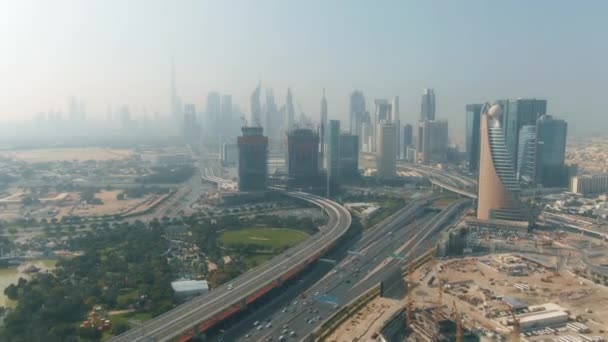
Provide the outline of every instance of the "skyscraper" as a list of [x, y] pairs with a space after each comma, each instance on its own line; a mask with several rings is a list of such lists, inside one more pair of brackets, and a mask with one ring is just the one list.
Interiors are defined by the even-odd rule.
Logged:
[[363, 93], [358, 90], [354, 90], [350, 95], [349, 109], [350, 123], [350, 133], [361, 137], [361, 126], [365, 121], [366, 114], [365, 103], [365, 99]]
[[357, 136], [349, 133], [342, 133], [340, 136], [340, 163], [339, 167], [340, 173], [340, 179], [346, 181], [351, 181], [359, 178], [358, 164], [359, 152], [359, 140]]
[[402, 151], [401, 144], [401, 126], [399, 108], [399, 96], [394, 96], [391, 106], [391, 110], [390, 121], [395, 123], [397, 131], [396, 150], [396, 156], [401, 159], [401, 149]]
[[264, 127], [266, 134], [270, 141], [272, 145], [280, 139], [280, 135], [279, 130], [280, 130], [278, 118], [278, 110], [274, 99], [274, 95], [272, 89], [267, 89], [266, 93], [265, 114]]
[[409, 146], [410, 148], [413, 144], [413, 128], [411, 124], [407, 124], [403, 126], [402, 133], [403, 148], [401, 149], [405, 152]]
[[448, 136], [448, 123], [445, 121], [421, 121], [419, 123], [417, 135], [417, 159], [423, 163], [441, 163], [445, 162], [447, 158]]
[[482, 104], [470, 104], [466, 106], [466, 150], [468, 169], [470, 172], [477, 173], [479, 166], [480, 140], [480, 124]]
[[535, 181], [536, 153], [536, 126], [532, 125], [525, 125], [520, 129], [519, 136], [517, 159], [516, 174], [518, 181], [523, 184], [531, 184]]
[[502, 110], [500, 105], [485, 105], [482, 110], [480, 126], [480, 160], [478, 186], [478, 197], [477, 218], [481, 220], [488, 220], [497, 219], [519, 221], [525, 221], [526, 214], [518, 198], [520, 190], [516, 177], [513, 160], [508, 152], [502, 125]]
[[263, 127], [242, 127], [242, 135], [237, 138], [239, 158], [238, 170], [239, 178], [238, 186], [240, 191], [257, 191], [266, 189], [268, 169], [267, 158], [268, 160], [268, 138], [263, 135]]
[[262, 109], [260, 100], [261, 90], [261, 84], [258, 84], [251, 95], [250, 99], [251, 117], [251, 126], [257, 127], [261, 127], [262, 123]]
[[396, 158], [397, 134], [397, 127], [395, 123], [391, 122], [382, 122], [377, 127], [377, 146], [376, 150], [377, 168], [377, 176], [381, 179], [393, 179], [396, 175]]
[[565, 154], [567, 131], [567, 124], [565, 120], [555, 119], [549, 115], [543, 115], [537, 120], [536, 127], [536, 183], [545, 187], [567, 187], [569, 175], [567, 167], [565, 165]]
[[327, 135], [328, 113], [327, 102], [325, 94], [325, 89], [323, 89], [322, 97], [321, 101], [320, 110], [320, 119], [319, 134], [320, 142], [319, 146], [320, 162], [319, 164], [322, 169], [325, 165], [326, 151]]
[[294, 121], [295, 111], [293, 101], [293, 97], [290, 88], [287, 89], [286, 102], [286, 117], [287, 115], [286, 121], [287, 131], [293, 129], [294, 125]]
[[224, 120], [230, 120], [232, 117], [233, 108], [232, 107], [232, 98], [230, 94], [223, 94], [221, 100], [221, 119]]
[[436, 109], [435, 100], [435, 94], [433, 89], [424, 89], [423, 91], [421, 104], [421, 108], [420, 121], [435, 120], [435, 113]]
[[339, 181], [340, 173], [340, 120], [330, 120], [329, 123], [327, 159], [327, 197], [334, 195], [339, 190], [340, 180]]
[[519, 132], [524, 125], [535, 125], [538, 118], [547, 113], [547, 101], [536, 99], [523, 99], [502, 100], [497, 101], [501, 108], [503, 114], [502, 125], [504, 131], [507, 148], [512, 160], [517, 164], [517, 157], [519, 137]]
[[294, 129], [289, 131], [287, 136], [288, 152], [287, 164], [289, 179], [291, 183], [299, 185], [314, 185], [317, 181], [319, 173], [318, 154], [319, 136], [311, 129]]

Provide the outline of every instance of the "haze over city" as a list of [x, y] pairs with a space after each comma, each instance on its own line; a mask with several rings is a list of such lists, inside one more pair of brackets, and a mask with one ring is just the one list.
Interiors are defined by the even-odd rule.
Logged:
[[608, 340], [608, 126], [603, 102], [608, 81], [607, 2], [448, 0], [415, 1], [279, 0], [166, 1], [154, 0], [3, 0], [0, 9], [0, 341], [15, 342], [310, 342], [604, 342]]
[[[291, 86], [295, 99], [309, 116], [317, 117], [322, 87], [327, 89], [330, 117], [344, 119], [348, 118], [348, 93], [354, 89], [362, 89], [368, 97], [400, 96], [402, 118], [410, 121], [418, 117], [420, 89], [431, 87], [437, 92], [437, 111], [449, 121], [460, 116], [466, 103], [492, 100], [503, 97], [533, 97], [549, 99], [551, 113], [570, 120], [572, 133], [595, 133], [607, 125], [603, 94], [608, 75], [605, 64], [608, 48], [604, 40], [608, 25], [604, 19], [608, 6], [604, 1], [586, 1], [574, 4], [568, 1], [382, 1], [376, 2], [354, 1], [157, 1], [44, 1], [26, 0], [0, 3], [0, 37], [3, 53], [0, 57], [0, 121], [30, 120], [36, 112], [65, 108], [70, 96], [77, 96], [86, 102], [88, 117], [103, 118], [108, 108], [128, 104], [137, 118], [144, 110], [168, 114], [170, 106], [170, 59], [175, 58], [178, 91], [184, 101], [204, 107], [206, 92], [215, 90], [233, 95], [233, 100], [248, 114], [248, 96], [260, 80], [264, 89], [273, 88], [276, 96], [283, 98], [286, 87]], [[453, 131], [462, 133], [464, 128], [461, 122], [453, 120]]]

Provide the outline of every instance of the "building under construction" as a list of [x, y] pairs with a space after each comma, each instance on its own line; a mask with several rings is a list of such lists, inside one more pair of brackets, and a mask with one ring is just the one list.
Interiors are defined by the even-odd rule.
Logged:
[[268, 166], [267, 162], [268, 154], [268, 138], [263, 135], [263, 127], [242, 127], [242, 136], [238, 137], [237, 141], [239, 160], [238, 169], [239, 179], [238, 183], [239, 187], [239, 191], [256, 191], [265, 190], [267, 186], [267, 182]]
[[288, 183], [295, 186], [317, 186], [320, 180], [319, 175], [318, 153], [319, 145], [319, 135], [310, 129], [293, 129], [287, 134], [288, 150], [287, 165], [289, 178]]

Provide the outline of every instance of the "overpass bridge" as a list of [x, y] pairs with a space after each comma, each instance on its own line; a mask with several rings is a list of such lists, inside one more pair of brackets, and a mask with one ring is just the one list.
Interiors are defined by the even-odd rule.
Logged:
[[229, 284], [225, 284], [209, 292], [148, 321], [139, 326], [113, 338], [109, 341], [120, 342], [168, 341], [174, 340], [187, 341], [197, 334], [204, 333], [233, 315], [246, 309], [248, 305], [252, 303], [273, 289], [279, 287], [286, 281], [294, 277], [333, 248], [336, 243], [348, 230], [352, 221], [351, 215], [344, 207], [333, 201], [318, 196], [296, 191], [284, 193], [288, 196], [311, 203], [322, 208], [328, 216], [328, 221], [326, 225], [320, 228], [320, 232], [312, 236], [307, 240], [291, 248], [267, 262], [251, 270], [232, 280]]

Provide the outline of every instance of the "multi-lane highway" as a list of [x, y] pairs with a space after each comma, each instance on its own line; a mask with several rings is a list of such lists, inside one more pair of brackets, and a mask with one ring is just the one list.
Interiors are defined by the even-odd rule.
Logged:
[[[433, 238], [438, 229], [445, 226], [449, 220], [467, 204], [467, 199], [456, 202], [435, 216], [423, 213], [429, 201], [424, 200], [414, 203], [372, 229], [353, 247], [350, 254], [322, 279], [304, 292], [303, 297], [276, 309], [266, 317], [255, 316], [259, 321], [255, 325], [250, 322], [248, 327], [237, 326], [224, 333], [225, 340], [277, 341], [282, 340], [296, 341], [304, 339], [338, 309], [380, 282], [387, 275], [403, 266], [403, 256], [412, 251], [416, 251], [413, 256], [419, 255], [423, 250], [417, 248], [424, 242]], [[416, 224], [412, 222], [418, 217]]]
[[310, 202], [324, 209], [328, 217], [328, 222], [319, 232], [306, 241], [286, 251], [280, 255], [232, 280], [229, 284], [225, 284], [217, 288], [143, 324], [139, 327], [115, 337], [110, 341], [165, 341], [177, 338], [181, 336], [184, 340], [188, 338], [188, 333], [205, 331], [233, 314], [242, 310], [250, 303], [296, 274], [321, 256], [333, 246], [339, 238], [343, 236], [351, 225], [351, 215], [344, 207], [332, 201], [316, 196], [300, 192], [286, 192], [289, 196]]

